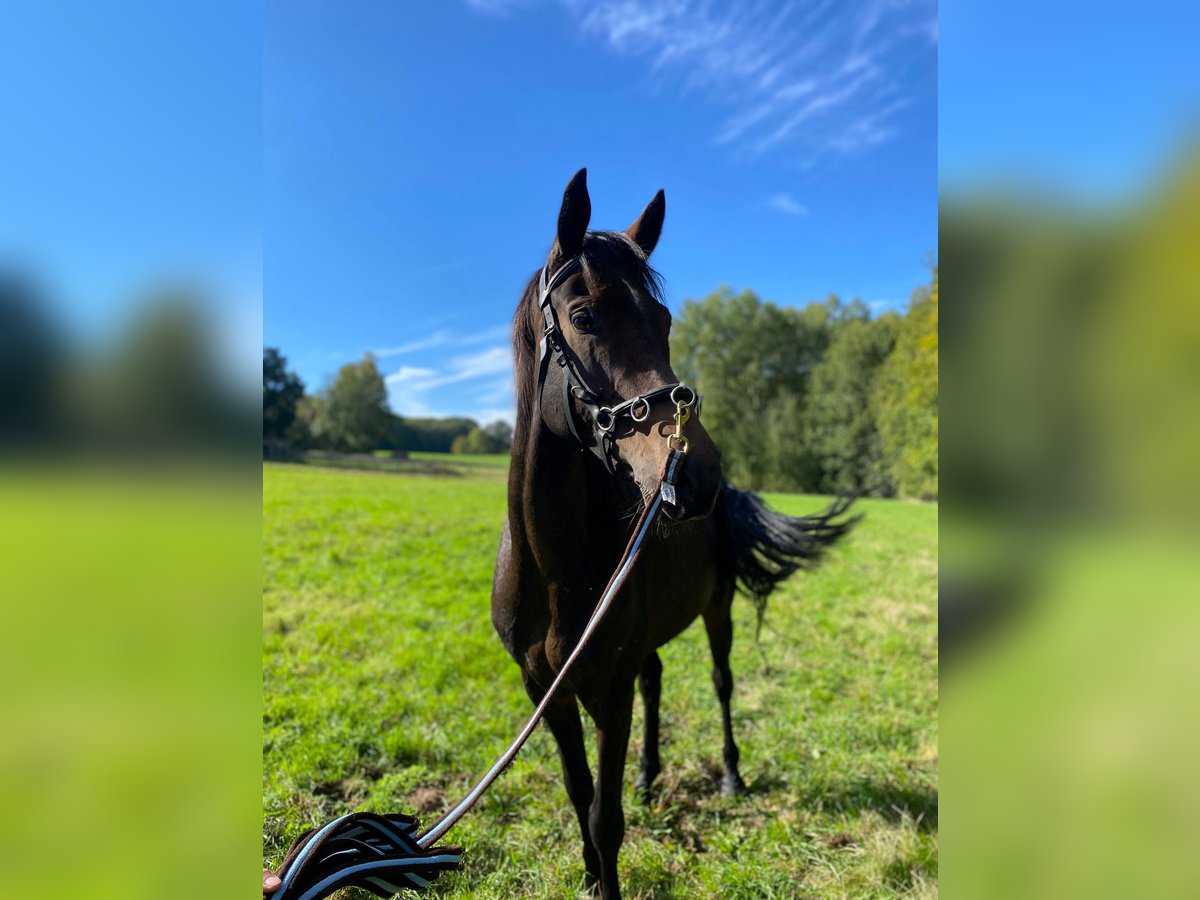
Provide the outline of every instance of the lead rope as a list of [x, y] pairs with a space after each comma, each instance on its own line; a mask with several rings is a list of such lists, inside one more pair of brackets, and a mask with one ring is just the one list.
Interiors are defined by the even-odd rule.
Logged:
[[280, 887], [263, 895], [274, 900], [319, 900], [346, 886], [355, 885], [386, 899], [406, 888], [422, 890], [443, 871], [460, 868], [464, 850], [459, 847], [437, 847], [432, 845], [463, 817], [514, 758], [539, 723], [553, 697], [614, 600], [636, 562], [664, 501], [674, 504], [677, 479], [688, 444], [681, 436], [684, 404], [679, 403], [675, 435], [668, 436], [669, 451], [657, 490], [645, 507], [622, 556], [580, 638], [547, 691], [518, 736], [463, 799], [426, 832], [417, 835], [418, 820], [406, 815], [347, 814], [318, 829], [307, 831], [292, 843], [277, 874], [281, 881]]

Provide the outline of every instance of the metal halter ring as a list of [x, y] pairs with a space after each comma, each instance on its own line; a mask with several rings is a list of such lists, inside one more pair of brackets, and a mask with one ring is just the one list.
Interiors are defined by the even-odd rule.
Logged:
[[594, 414], [594, 421], [596, 428], [600, 431], [605, 433], [609, 432], [615, 427], [616, 419], [612, 409], [608, 407], [602, 407]]
[[[688, 407], [694, 406], [696, 402], [696, 395], [693, 389], [686, 384], [680, 383], [671, 391], [670, 400], [678, 406], [681, 402], [683, 406]], [[683, 402], [677, 397], [677, 393], [682, 389], [687, 391], [689, 399]]]
[[[643, 397], [637, 397], [629, 407], [629, 414], [632, 420], [639, 423], [645, 421], [649, 416], [651, 409], [651, 405], [649, 401]], [[637, 414], [639, 403], [642, 407], [642, 416]]]

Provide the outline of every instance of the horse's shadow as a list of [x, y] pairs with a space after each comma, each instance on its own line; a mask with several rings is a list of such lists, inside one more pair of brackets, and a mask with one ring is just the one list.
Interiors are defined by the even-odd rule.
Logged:
[[[798, 785], [777, 770], [758, 774], [749, 781], [746, 799], [776, 802], [789, 793], [797, 809], [841, 813], [874, 813], [892, 824], [909, 818], [923, 832], [936, 832], [938, 828], [938, 794], [935, 788], [901, 784], [887, 779], [864, 777]], [[661, 782], [651, 796], [651, 806], [661, 812], [668, 808], [685, 813], [699, 814], [719, 792], [720, 768], [713, 766], [703, 774], [681, 779], [664, 791]]]
[[[668, 828], [674, 840], [694, 853], [705, 853], [714, 814], [719, 808], [722, 821], [732, 816], [751, 818], [768, 813], [757, 805], [777, 808], [787, 802], [802, 810], [842, 813], [872, 813], [893, 824], [911, 820], [922, 833], [936, 832], [938, 825], [938, 797], [936, 789], [898, 783], [884, 778], [861, 777], [811, 783], [776, 770], [761, 772], [749, 781], [747, 794], [741, 798], [721, 798], [719, 793], [721, 767], [714, 763], [672, 779], [666, 777], [652, 789], [648, 806], [639, 805], [631, 817], [636, 828]], [[643, 871], [635, 867], [627, 876], [631, 895], [659, 900], [680, 900], [693, 894], [672, 875], [653, 867]], [[850, 834], [814, 838], [828, 848], [857, 843]]]
[[797, 803], [801, 808], [841, 812], [873, 812], [890, 822], [897, 823], [908, 817], [922, 832], [936, 832], [938, 828], [938, 794], [936, 789], [919, 786], [897, 784], [887, 780], [867, 778], [856, 778], [823, 785], [807, 786], [798, 792]]

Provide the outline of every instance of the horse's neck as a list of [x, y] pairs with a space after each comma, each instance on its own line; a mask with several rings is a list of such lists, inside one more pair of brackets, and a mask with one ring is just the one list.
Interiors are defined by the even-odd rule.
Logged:
[[570, 573], [580, 571], [581, 562], [605, 554], [614, 537], [624, 533], [619, 518], [619, 504], [614, 486], [599, 482], [587, 454], [540, 429], [523, 442], [522, 451], [514, 455], [510, 474], [509, 499], [510, 532], [526, 544], [538, 566], [547, 577], [555, 580], [568, 578]]

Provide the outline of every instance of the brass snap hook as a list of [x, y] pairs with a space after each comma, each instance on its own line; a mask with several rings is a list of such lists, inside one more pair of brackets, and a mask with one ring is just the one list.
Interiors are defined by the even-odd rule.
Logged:
[[[683, 433], [683, 427], [691, 418], [690, 403], [694, 402], [695, 396], [688, 389], [691, 396], [687, 404], [681, 399], [676, 399], [676, 411], [673, 417], [676, 424], [675, 432], [666, 437], [668, 448], [672, 450], [677, 449], [682, 453], [688, 453], [689, 443], [687, 438]], [[674, 399], [674, 390], [671, 395]]]

